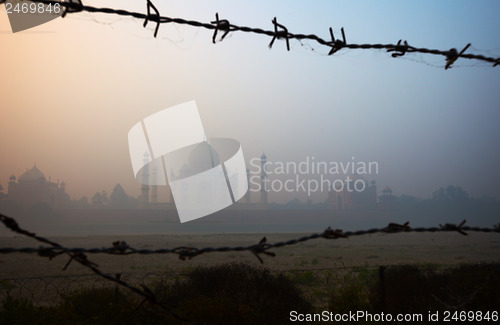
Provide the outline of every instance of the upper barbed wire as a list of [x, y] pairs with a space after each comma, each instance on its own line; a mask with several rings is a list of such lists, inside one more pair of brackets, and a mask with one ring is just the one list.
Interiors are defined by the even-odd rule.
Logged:
[[[214, 21], [207, 22], [162, 16], [159, 11], [150, 0], [146, 0], [146, 7], [147, 13], [138, 12], [121, 9], [102, 7], [97, 7], [84, 5], [81, 0], [53, 1], [55, 0], [29, 0], [36, 3], [57, 4], [64, 8], [62, 18], [68, 14], [81, 12], [98, 13], [131, 17], [144, 20], [143, 26], [146, 27], [149, 22], [156, 23], [154, 31], [154, 38], [158, 33], [160, 24], [173, 23], [214, 30], [212, 41], [215, 44], [218, 31], [222, 33], [221, 41], [230, 33], [239, 31], [242, 32], [253, 33], [272, 37], [269, 47], [271, 48], [275, 40], [284, 39], [286, 42], [287, 50], [290, 50], [289, 39], [304, 40], [306, 39], [315, 41], [321, 45], [329, 48], [328, 55], [332, 55], [345, 48], [350, 49], [384, 49], [388, 52], [393, 52], [391, 56], [395, 58], [401, 57], [408, 53], [419, 53], [444, 56], [446, 61], [444, 67], [448, 69], [460, 58], [474, 60], [478, 60], [490, 63], [495, 67], [500, 64], [500, 57], [490, 57], [479, 54], [463, 53], [472, 45], [469, 43], [459, 52], [454, 48], [447, 50], [430, 49], [426, 48], [412, 46], [405, 40], [400, 40], [395, 44], [361, 44], [347, 43], [344, 28], [341, 28], [342, 36], [342, 40], [335, 38], [331, 26], [329, 29], [331, 39], [327, 40], [315, 34], [305, 34], [289, 32], [285, 25], [278, 23], [276, 17], [271, 21], [275, 30], [266, 30], [261, 28], [233, 25], [226, 19], [219, 19], [219, 14], [216, 12]], [[7, 0], [0, 0], [0, 4], [5, 3]]]

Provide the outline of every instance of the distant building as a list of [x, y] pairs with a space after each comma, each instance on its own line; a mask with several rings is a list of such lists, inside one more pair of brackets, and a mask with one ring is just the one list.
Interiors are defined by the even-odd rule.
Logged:
[[379, 208], [387, 210], [395, 209], [397, 205], [397, 197], [393, 195], [392, 189], [388, 186], [387, 186], [383, 189], [382, 194], [379, 198]]
[[50, 177], [48, 182], [44, 174], [35, 165], [17, 178], [17, 183], [14, 175], [10, 175], [8, 186], [8, 192], [6, 196], [6, 200], [15, 202], [26, 208], [30, 207], [36, 203], [45, 203], [53, 209], [59, 209], [68, 207], [71, 202], [71, 198], [65, 191], [65, 182], [55, 183], [50, 181]]
[[[215, 189], [211, 177], [207, 178], [199, 174], [215, 167], [221, 163], [219, 154], [206, 140], [193, 147], [188, 156], [188, 162], [182, 166], [177, 172], [170, 171], [168, 178], [173, 181], [196, 175], [198, 175], [196, 182], [192, 188], [183, 188], [179, 190], [179, 195], [184, 196], [190, 195], [199, 200], [217, 200], [216, 193], [223, 193], [223, 191]], [[168, 191], [168, 198], [167, 202], [159, 202], [158, 185], [149, 186], [148, 183], [157, 184], [158, 171], [153, 166], [152, 179], [150, 177], [148, 164], [151, 160], [146, 152], [143, 159], [145, 166], [142, 171], [142, 183], [147, 185], [141, 185], [140, 209], [171, 209], [175, 208], [173, 195], [171, 190]], [[250, 190], [237, 202], [226, 208], [227, 209], [247, 210], [268, 209], [267, 191], [265, 191], [265, 181], [267, 177], [264, 171], [264, 166], [266, 162], [266, 157], [264, 153], [261, 158], [262, 171], [261, 178], [261, 183], [260, 202], [251, 202]], [[229, 174], [228, 179], [236, 183], [237, 175]], [[250, 186], [250, 172], [247, 168], [247, 180]], [[152, 189], [152, 195], [149, 194]]]
[[267, 178], [266, 169], [265, 167], [267, 162], [267, 157], [264, 152], [261, 157], [261, 188], [260, 192], [261, 196], [260, 199], [260, 203], [263, 209], [267, 208], [268, 204], [268, 190], [266, 187], [266, 182]]
[[146, 209], [148, 206], [150, 202], [149, 197], [149, 192], [150, 188], [149, 183], [149, 167], [148, 162], [149, 164], [150, 158], [149, 153], [145, 152], [144, 155], [143, 159], [144, 167], [142, 171], [142, 185], [141, 189], [140, 206], [141, 209]]
[[362, 177], [358, 175], [350, 175], [348, 182], [347, 180], [343, 182], [342, 187], [338, 186], [338, 188], [330, 188], [328, 201], [330, 210], [371, 210], [377, 208], [377, 190], [375, 181], [368, 182]]
[[[220, 201], [223, 196], [227, 195], [227, 187], [226, 183], [222, 184], [214, 182], [213, 176], [204, 174], [203, 173], [221, 164], [219, 155], [215, 149], [206, 141], [204, 141], [195, 146], [190, 152], [188, 158], [188, 162], [182, 165], [180, 169], [174, 173], [172, 172], [168, 177], [174, 181], [194, 176], [190, 184], [184, 184], [178, 190], [179, 199], [186, 201], [209, 202]], [[228, 175], [229, 179], [235, 177], [235, 175]], [[191, 188], [186, 186], [191, 185]]]

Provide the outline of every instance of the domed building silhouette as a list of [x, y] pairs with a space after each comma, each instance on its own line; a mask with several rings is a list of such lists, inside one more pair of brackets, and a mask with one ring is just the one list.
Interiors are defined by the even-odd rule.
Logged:
[[[187, 188], [185, 183], [181, 184], [184, 186], [178, 190], [180, 200], [192, 200], [198, 202], [210, 202], [217, 201], [220, 195], [227, 193], [227, 184], [222, 184], [226, 187], [221, 186], [220, 182], [215, 181], [212, 174], [202, 173], [220, 165], [220, 157], [216, 150], [206, 141], [203, 141], [195, 146], [190, 152], [188, 156], [188, 162], [183, 165], [176, 173], [170, 173], [169, 178], [173, 181], [184, 179], [196, 175], [196, 177], [191, 183], [190, 181], [191, 188]], [[229, 175], [227, 177], [233, 177], [235, 176]]]
[[215, 149], [206, 141], [204, 141], [196, 145], [193, 149], [189, 154], [188, 159], [188, 163], [183, 165], [179, 172], [176, 178], [183, 178], [198, 174], [202, 172], [210, 169], [215, 167], [220, 164], [220, 159], [219, 155]]
[[[187, 188], [185, 183], [182, 184], [183, 188], [176, 188], [176, 195], [180, 195], [178, 199], [190, 200], [198, 202], [210, 202], [217, 201], [217, 195], [223, 195], [227, 190], [227, 184], [214, 181], [213, 176], [202, 173], [214, 168], [223, 163], [219, 154], [209, 142], [205, 140], [186, 149], [186, 153], [183, 157], [187, 163], [180, 164], [176, 167], [167, 171], [169, 181], [173, 182], [197, 175], [196, 176], [196, 181], [190, 184], [192, 188]], [[170, 209], [175, 208], [174, 203], [173, 191], [170, 189], [170, 185], [167, 185], [167, 201], [159, 202], [158, 189], [158, 185], [142, 185], [141, 189], [142, 193], [140, 197], [141, 202], [140, 209]], [[234, 204], [230, 205], [227, 209], [252, 210], [268, 208], [267, 193], [261, 195], [265, 194], [265, 198], [261, 197], [260, 201], [252, 202], [249, 189], [242, 198]], [[149, 174], [149, 168], [147, 164], [150, 161], [149, 154], [145, 154], [144, 162], [145, 166], [142, 172], [143, 184], [157, 184], [158, 171], [153, 166], [151, 177]], [[227, 180], [231, 183], [237, 183], [237, 174], [228, 173]], [[247, 168], [247, 182], [250, 183], [250, 170]], [[264, 188], [264, 178], [262, 178], [261, 183], [262, 188]], [[265, 155], [262, 163], [265, 164]], [[151, 189], [152, 195], [148, 195]]]
[[71, 202], [70, 196], [65, 191], [65, 185], [64, 181], [59, 184], [59, 181], [56, 183], [46, 179], [44, 173], [35, 165], [17, 178], [17, 183], [14, 175], [10, 175], [8, 186], [8, 192], [5, 199], [18, 203], [27, 209], [36, 203], [45, 203], [54, 209], [58, 209], [68, 207]]

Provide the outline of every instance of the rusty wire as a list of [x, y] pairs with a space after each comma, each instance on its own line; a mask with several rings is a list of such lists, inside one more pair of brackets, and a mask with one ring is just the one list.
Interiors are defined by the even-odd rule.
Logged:
[[111, 247], [97, 248], [67, 248], [35, 234], [20, 228], [14, 219], [0, 214], [0, 219], [4, 224], [8, 228], [15, 232], [31, 237], [44, 243], [49, 243], [51, 247], [0, 248], [0, 254], [19, 253], [35, 253], [41, 256], [52, 258], [62, 254], [69, 254], [71, 258], [70, 261], [74, 259], [83, 259], [86, 263], [90, 263], [87, 259], [81, 256], [87, 253], [94, 254], [130, 255], [137, 254], [145, 255], [154, 254], [175, 254], [182, 260], [190, 259], [202, 254], [218, 252], [239, 252], [248, 251], [255, 255], [262, 264], [263, 260], [260, 255], [263, 254], [270, 256], [275, 256], [275, 253], [269, 251], [270, 249], [293, 245], [318, 238], [332, 239], [345, 238], [380, 233], [421, 232], [457, 232], [463, 235], [467, 236], [466, 231], [483, 232], [496, 232], [500, 233], [500, 229], [494, 228], [469, 227], [464, 225], [466, 221], [462, 221], [459, 225], [451, 224], [439, 225], [439, 227], [423, 227], [411, 228], [408, 221], [404, 224], [391, 223], [386, 227], [344, 232], [338, 229], [333, 229], [329, 227], [321, 233], [316, 233], [291, 240], [273, 243], [267, 243], [267, 238], [264, 237], [256, 244], [245, 246], [225, 247], [209, 247], [199, 248], [187, 246], [180, 246], [171, 248], [149, 249], [137, 249], [128, 245], [125, 241], [114, 241]]
[[158, 301], [153, 291], [142, 283], [141, 288], [134, 286], [118, 277], [102, 272], [95, 263], [91, 262], [85, 254], [89, 253], [93, 254], [100, 253], [118, 255], [145, 254], [177, 254], [182, 261], [205, 253], [239, 251], [249, 251], [255, 255], [262, 264], [261, 254], [274, 257], [275, 253], [269, 251], [269, 249], [292, 245], [311, 240], [320, 238], [329, 239], [336, 239], [380, 233], [386, 233], [391, 234], [403, 232], [455, 232], [467, 236], [465, 231], [486, 232], [495, 232], [500, 233], [500, 228], [485, 228], [464, 226], [465, 220], [458, 224], [447, 224], [429, 228], [411, 228], [408, 222], [402, 224], [390, 223], [387, 227], [345, 232], [341, 230], [328, 227], [325, 231], [298, 238], [272, 244], [267, 243], [266, 236], [256, 244], [248, 246], [226, 247], [211, 247], [199, 248], [184, 246], [172, 248], [152, 249], [136, 249], [130, 246], [124, 241], [115, 241], [111, 247], [105, 248], [68, 248], [20, 227], [14, 218], [0, 214], [0, 220], [6, 227], [15, 232], [49, 245], [49, 247], [27, 248], [0, 248], [0, 254], [21, 253], [36, 253], [43, 257], [53, 258], [62, 254], [68, 254], [70, 258], [63, 270], [67, 268], [73, 260], [88, 268], [98, 276], [122, 286], [134, 292], [153, 304], [159, 306], [172, 316], [187, 323], [197, 324], [179, 315], [170, 307]]
[[[60, 244], [37, 235], [20, 227], [15, 219], [4, 215], [0, 213], [0, 220], [6, 227], [15, 232], [37, 240], [37, 241], [51, 245], [50, 247], [39, 247], [39, 255], [51, 258], [60, 254], [67, 254], [71, 257], [63, 269], [64, 271], [73, 260], [88, 268], [97, 275], [107, 280], [122, 286], [130, 290], [143, 297], [144, 301], [148, 301], [151, 303], [160, 307], [170, 315], [180, 320], [190, 324], [199, 324], [181, 316], [175, 312], [175, 310], [163, 303], [159, 302], [154, 294], [148, 287], [141, 283], [141, 288], [132, 285], [110, 274], [102, 272], [98, 267], [98, 265], [90, 261], [84, 253], [80, 252], [75, 252], [65, 251], [64, 250], [68, 250], [60, 245]], [[53, 255], [50, 250], [51, 248], [56, 249], [62, 249], [63, 252]]]
[[[214, 30], [212, 41], [215, 44], [218, 31], [224, 32], [220, 40], [221, 41], [231, 32], [245, 32], [268, 36], [272, 38], [269, 47], [271, 48], [276, 39], [284, 39], [286, 42], [287, 50], [290, 50], [289, 39], [295, 39], [300, 41], [306, 39], [314, 41], [323, 46], [330, 48], [328, 55], [332, 55], [343, 48], [352, 49], [384, 49], [388, 52], [393, 52], [390, 57], [397, 58], [403, 56], [407, 53], [420, 53], [432, 55], [439, 55], [445, 57], [445, 69], [449, 69], [459, 58], [482, 61], [492, 63], [494, 68], [500, 64], [500, 57], [489, 57], [478, 54], [463, 53], [468, 49], [471, 44], [469, 43], [459, 52], [454, 48], [447, 50], [432, 49], [410, 46], [406, 40], [402, 45], [400, 39], [397, 44], [361, 44], [347, 43], [344, 28], [341, 29], [342, 35], [342, 40], [336, 40], [330, 27], [330, 36], [331, 40], [327, 40], [315, 34], [308, 34], [292, 33], [282, 24], [277, 22], [276, 16], [272, 21], [274, 30], [267, 30], [260, 28], [256, 28], [231, 24], [228, 19], [219, 19], [219, 14], [215, 13], [216, 21], [207, 22], [162, 16], [158, 10], [150, 0], [146, 0], [146, 13], [137, 12], [120, 9], [90, 6], [83, 4], [81, 0], [53, 1], [55, 0], [29, 0], [32, 2], [59, 5], [65, 9], [62, 14], [63, 18], [69, 13], [87, 12], [92, 13], [99, 13], [131, 17], [144, 20], [143, 26], [146, 27], [149, 22], [156, 23], [154, 31], [154, 38], [158, 33], [160, 25], [170, 23], [188, 25], [193, 27]], [[5, 3], [7, 0], [0, 0], [0, 4]]]

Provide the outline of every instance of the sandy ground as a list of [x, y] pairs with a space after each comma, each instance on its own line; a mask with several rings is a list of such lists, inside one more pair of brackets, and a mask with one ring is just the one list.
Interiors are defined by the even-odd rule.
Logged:
[[[276, 257], [263, 255], [264, 265], [274, 270], [316, 269], [327, 268], [404, 264], [423, 264], [430, 263], [451, 265], [467, 262], [500, 261], [500, 234], [470, 233], [467, 237], [456, 233], [406, 233], [404, 234], [378, 234], [331, 240], [317, 239], [291, 246], [273, 249]], [[229, 262], [247, 261], [251, 263], [260, 264], [251, 252], [231, 252], [221, 253], [217, 252], [198, 256], [190, 260], [183, 261], [173, 254], [114, 256], [102, 254], [89, 254], [89, 259], [97, 264], [103, 272], [129, 274], [143, 272], [184, 272], [199, 265], [211, 265]], [[223, 235], [148, 235], [119, 237], [115, 236], [63, 237], [50, 238], [67, 247], [99, 248], [111, 246], [112, 242], [118, 240], [125, 240], [131, 247], [148, 249], [169, 248], [180, 246], [206, 247], [231, 246], [245, 246], [258, 243], [263, 234], [225, 234]], [[68, 260], [64, 254], [51, 260], [34, 254], [13, 253], [0, 255], [0, 279], [39, 276], [53, 276], [79, 274], [87, 274], [91, 272], [77, 263], [72, 263], [66, 271], [61, 271]], [[41, 244], [27, 237], [18, 236], [14, 237], [0, 237], [0, 247], [39, 247]], [[295, 238], [306, 234], [288, 234], [281, 233], [266, 235], [269, 244]]]

